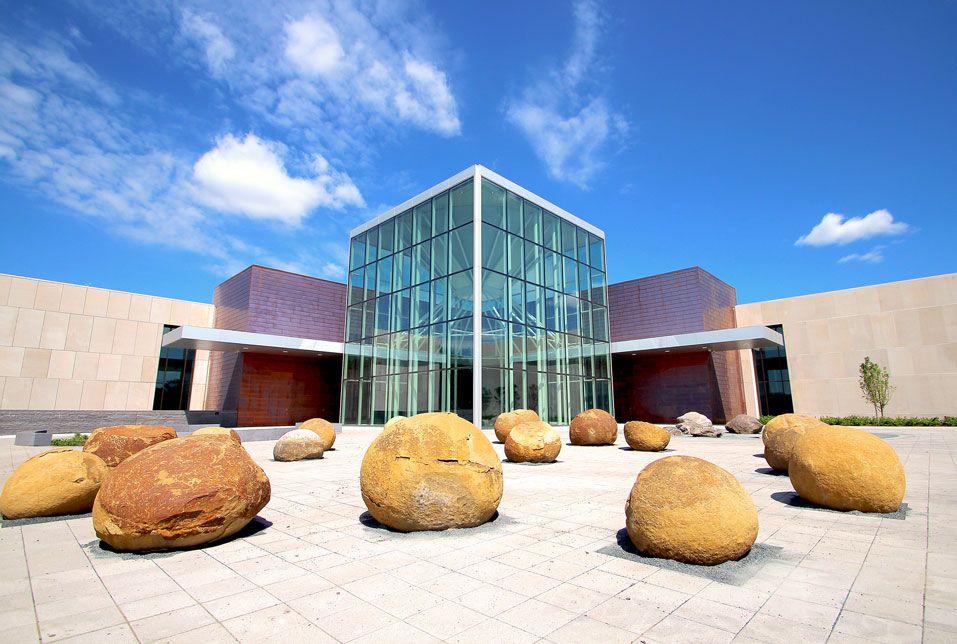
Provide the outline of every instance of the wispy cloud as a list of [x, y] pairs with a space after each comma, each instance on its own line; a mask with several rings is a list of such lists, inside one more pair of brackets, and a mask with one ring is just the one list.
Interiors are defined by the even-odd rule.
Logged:
[[541, 80], [527, 87], [521, 99], [506, 105], [506, 114], [509, 121], [521, 130], [545, 165], [548, 173], [553, 178], [570, 182], [585, 188], [604, 165], [604, 157], [608, 152], [609, 144], [625, 135], [628, 129], [627, 121], [594, 86], [594, 78], [598, 72], [597, 47], [603, 28], [603, 17], [596, 0], [577, 0], [573, 10], [575, 26], [571, 51], [563, 66], [548, 71]]
[[225, 36], [220, 27], [209, 19], [188, 9], [184, 9], [181, 14], [180, 32], [183, 37], [199, 46], [204, 54], [207, 65], [211, 73], [217, 76], [223, 75], [226, 70], [226, 66], [234, 57], [236, 52], [232, 42]]
[[843, 256], [838, 261], [838, 263], [858, 262], [867, 263], [879, 263], [883, 262], [885, 258], [883, 252], [885, 246], [877, 246], [865, 253], [855, 253]]
[[831, 245], [846, 245], [853, 242], [880, 236], [898, 236], [908, 232], [911, 228], [907, 223], [895, 221], [893, 215], [884, 208], [873, 212], [863, 217], [855, 217], [847, 218], [843, 215], [834, 213], [827, 213], [821, 220], [810, 232], [802, 236], [796, 241], [796, 245], [824, 246]]

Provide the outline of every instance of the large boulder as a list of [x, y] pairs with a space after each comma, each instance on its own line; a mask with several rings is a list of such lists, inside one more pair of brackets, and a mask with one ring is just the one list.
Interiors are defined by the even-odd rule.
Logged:
[[671, 435], [668, 430], [651, 423], [640, 421], [629, 421], [624, 426], [624, 436], [626, 441], [631, 448], [638, 451], [661, 451], [665, 449], [670, 441]]
[[388, 430], [396, 424], [406, 419], [407, 417], [400, 415], [393, 417], [388, 421], [384, 424], [383, 430]]
[[238, 444], [242, 443], [240, 436], [236, 431], [230, 428], [215, 426], [200, 428], [192, 432], [189, 436], [200, 436], [209, 435], [225, 437], [234, 441]]
[[50, 449], [32, 457], [20, 465], [7, 480], [0, 495], [0, 514], [9, 519], [17, 519], [82, 513], [90, 510], [102, 483], [109, 475], [110, 470], [101, 458], [93, 454], [67, 448]]
[[371, 515], [382, 524], [401, 531], [438, 530], [476, 526], [486, 522], [495, 514], [503, 493], [502, 464], [490, 441], [472, 424], [452, 413], [425, 413], [408, 418], [381, 432], [372, 442], [361, 463], [360, 486], [363, 499]]
[[599, 409], [590, 409], [577, 414], [569, 426], [569, 434], [570, 442], [574, 445], [584, 445], [589, 446], [596, 445], [613, 445], [617, 437], [618, 427], [615, 418], [606, 411]]
[[191, 547], [225, 538], [241, 530], [270, 500], [270, 483], [264, 472], [241, 446], [217, 436], [198, 436], [169, 440], [145, 449], [120, 464], [102, 486], [93, 506], [93, 522], [97, 536], [114, 549], [125, 551], [141, 551]]
[[540, 421], [530, 421], [519, 424], [511, 430], [505, 442], [504, 450], [508, 459], [513, 462], [550, 463], [555, 461], [561, 449], [561, 437], [548, 423]]
[[110, 467], [115, 467], [132, 455], [148, 447], [177, 437], [175, 430], [171, 427], [158, 425], [122, 425], [97, 428], [90, 435], [83, 447], [83, 451], [97, 455]]
[[738, 434], [756, 434], [760, 432], [763, 426], [760, 421], [756, 418], [747, 414], [739, 414], [725, 425], [728, 432]]
[[273, 454], [274, 460], [283, 462], [322, 458], [325, 450], [325, 445], [322, 438], [315, 432], [305, 429], [296, 429], [286, 433], [278, 439], [274, 446]]
[[847, 427], [818, 426], [809, 428], [795, 441], [791, 454], [788, 471], [791, 482], [796, 492], [803, 498], [818, 505], [836, 510], [887, 513], [896, 511], [900, 507], [905, 491], [905, 472], [897, 453], [887, 442], [867, 432]]
[[742, 485], [727, 471], [709, 462], [691, 456], [671, 456], [654, 461], [639, 473], [625, 507], [627, 533], [637, 549], [653, 557], [670, 559], [691, 564], [714, 565], [741, 558], [750, 550], [758, 534], [758, 515], [754, 503]]
[[513, 428], [525, 422], [531, 422], [540, 421], [538, 414], [534, 411], [526, 409], [518, 409], [508, 412], [504, 412], [497, 417], [494, 423], [494, 432], [499, 442], [505, 443], [509, 434]]
[[334, 426], [330, 422], [320, 418], [313, 418], [302, 422], [298, 429], [312, 431], [323, 441], [323, 449], [327, 450], [331, 449], [335, 442], [336, 438], [336, 434]]
[[766, 425], [762, 434], [765, 459], [772, 469], [783, 472], [788, 472], [788, 464], [794, 443], [811, 427], [827, 426], [816, 418], [809, 416], [789, 413], [776, 416]]
[[697, 412], [688, 412], [677, 418], [676, 428], [684, 434], [692, 436], [720, 437], [723, 432], [720, 428], [714, 426], [711, 420], [704, 415]]

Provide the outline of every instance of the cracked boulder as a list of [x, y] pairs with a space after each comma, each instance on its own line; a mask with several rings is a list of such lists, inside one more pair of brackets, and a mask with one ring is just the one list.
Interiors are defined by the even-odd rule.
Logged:
[[145, 551], [192, 547], [229, 537], [247, 525], [270, 499], [270, 484], [268, 478], [243, 447], [222, 437], [201, 435], [165, 441], [139, 452], [116, 467], [99, 491], [93, 506], [93, 522], [96, 535], [114, 549], [124, 551]]
[[494, 432], [499, 442], [506, 443], [509, 434], [514, 428], [523, 423], [540, 421], [538, 414], [534, 411], [526, 409], [519, 409], [502, 413], [496, 419], [494, 425]]
[[110, 467], [115, 467], [132, 455], [152, 445], [168, 440], [174, 439], [178, 436], [172, 427], [157, 425], [123, 425], [97, 428], [90, 435], [83, 447], [83, 451], [97, 455]]
[[67, 448], [60, 448], [46, 451], [27, 460], [16, 469], [6, 482], [0, 495], [0, 511], [7, 519], [19, 519], [83, 513], [90, 510], [101, 484], [109, 476], [109, 468], [98, 456], [81, 451]]
[[503, 493], [503, 475], [501, 462], [490, 442], [482, 432], [469, 422], [452, 413], [424, 413], [405, 419], [379, 434], [367, 449], [361, 465], [360, 486], [362, 497], [370, 513], [381, 523], [400, 532], [473, 527], [483, 524], [495, 514]]

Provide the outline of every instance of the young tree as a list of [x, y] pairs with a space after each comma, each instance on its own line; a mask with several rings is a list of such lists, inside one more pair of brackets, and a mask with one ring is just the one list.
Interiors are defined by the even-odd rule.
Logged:
[[879, 424], [883, 420], [885, 407], [890, 401], [894, 388], [890, 383], [889, 372], [866, 356], [859, 369], [859, 384], [864, 398], [874, 407], [875, 417], [879, 419]]

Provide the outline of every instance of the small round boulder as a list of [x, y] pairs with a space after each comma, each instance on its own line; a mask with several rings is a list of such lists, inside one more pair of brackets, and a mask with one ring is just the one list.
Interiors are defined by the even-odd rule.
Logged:
[[820, 426], [808, 429], [794, 444], [789, 465], [789, 478], [796, 492], [803, 498], [815, 504], [835, 510], [887, 513], [897, 511], [903, 500], [906, 485], [904, 469], [896, 452], [887, 442], [867, 432], [847, 427]]
[[489, 520], [495, 513], [503, 494], [503, 476], [501, 462], [488, 438], [471, 423], [452, 413], [426, 413], [411, 417], [380, 433], [371, 443], [362, 460], [360, 475], [361, 494], [369, 511], [378, 522], [400, 531], [439, 530], [479, 526]]
[[532, 463], [551, 463], [555, 461], [561, 449], [561, 439], [559, 435], [548, 423], [540, 421], [530, 421], [519, 424], [511, 430], [505, 442], [504, 450], [507, 457], [510, 461], [517, 463], [527, 462]]
[[191, 433], [190, 436], [202, 436], [207, 435], [227, 437], [234, 441], [238, 444], [242, 443], [240, 436], [236, 431], [230, 428], [215, 426], [200, 428]]
[[629, 421], [624, 426], [624, 436], [627, 443], [633, 450], [642, 451], [662, 451], [667, 447], [670, 441], [671, 435], [667, 430], [657, 425], [651, 423], [640, 421]]
[[511, 430], [522, 423], [540, 421], [540, 418], [536, 412], [528, 409], [518, 409], [508, 412], [504, 412], [497, 417], [494, 424], [494, 432], [499, 442], [505, 443]]
[[726, 428], [728, 432], [738, 434], [756, 434], [760, 432], [763, 426], [760, 421], [756, 418], [747, 414], [739, 414], [726, 424]]
[[286, 462], [322, 458], [325, 450], [325, 446], [322, 439], [313, 431], [304, 429], [296, 429], [286, 433], [278, 439], [274, 446], [273, 456], [276, 461]]
[[241, 530], [270, 500], [270, 483], [264, 472], [239, 444], [214, 436], [199, 436], [168, 440], [141, 451], [119, 465], [102, 486], [93, 506], [93, 523], [97, 536], [113, 548], [122, 551], [142, 551], [192, 547], [225, 538]]
[[67, 448], [48, 450], [29, 459], [20, 465], [7, 480], [0, 495], [0, 514], [9, 519], [18, 519], [83, 513], [90, 510], [102, 483], [109, 475], [109, 469], [102, 459], [93, 454]]
[[83, 447], [83, 451], [97, 455], [110, 467], [115, 467], [134, 454], [148, 447], [177, 437], [175, 430], [171, 427], [158, 425], [122, 425], [97, 428], [90, 435]]
[[336, 438], [336, 434], [334, 426], [327, 420], [320, 418], [313, 418], [303, 422], [298, 429], [313, 431], [323, 441], [323, 449], [327, 450], [331, 449], [335, 442]]
[[787, 413], [775, 417], [765, 426], [762, 436], [764, 447], [764, 457], [772, 469], [783, 472], [787, 472], [792, 449], [794, 444], [799, 437], [804, 435], [807, 429], [826, 425], [816, 418], [799, 414]]
[[571, 421], [569, 432], [570, 444], [588, 446], [611, 445], [617, 440], [618, 427], [615, 418], [606, 411], [599, 409], [590, 409], [580, 413]]
[[726, 561], [739, 559], [749, 552], [758, 534], [758, 515], [754, 503], [742, 485], [727, 471], [707, 461], [690, 456], [673, 456], [657, 460], [647, 466], [639, 473], [625, 507], [627, 533], [637, 549], [650, 556], [701, 565], [716, 565]]

